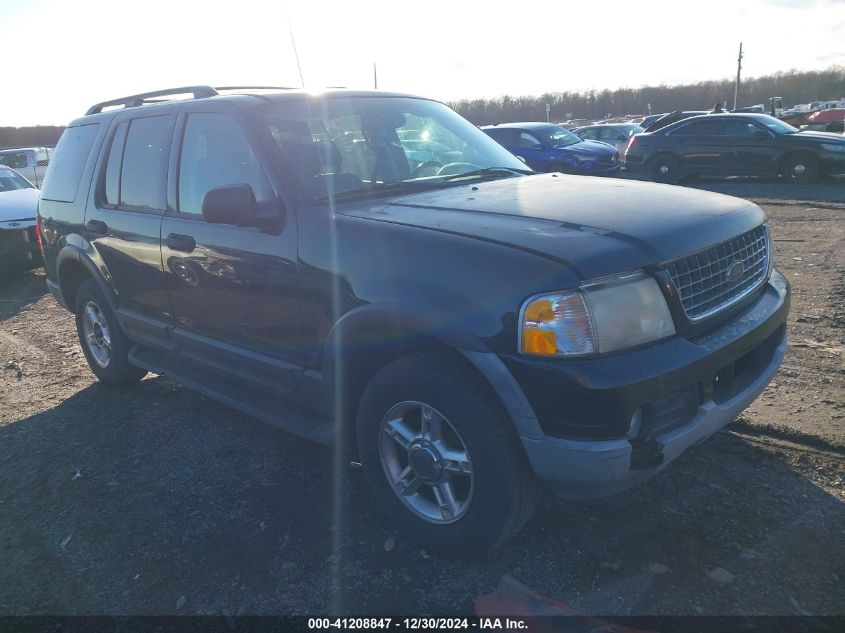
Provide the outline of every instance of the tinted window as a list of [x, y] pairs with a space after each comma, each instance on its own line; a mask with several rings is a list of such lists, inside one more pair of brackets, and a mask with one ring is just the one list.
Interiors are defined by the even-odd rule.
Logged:
[[56, 201], [71, 202], [75, 200], [84, 167], [91, 152], [96, 135], [99, 129], [99, 124], [89, 124], [68, 128], [64, 131], [57, 145], [54, 158], [50, 161], [41, 194], [42, 198]]
[[540, 145], [540, 141], [534, 136], [526, 132], [521, 132], [517, 140], [516, 147], [521, 148], [525, 148], [532, 149], [539, 145]]
[[753, 123], [741, 120], [730, 120], [725, 123], [726, 135], [733, 136], [752, 137], [759, 133], [764, 133], [763, 130]]
[[671, 134], [677, 136], [712, 136], [724, 134], [724, 125], [722, 121], [708, 121], [704, 120], [691, 122], [680, 127], [672, 131]]
[[250, 184], [258, 202], [269, 200], [272, 192], [258, 160], [241, 129], [233, 119], [225, 115], [208, 113], [189, 115], [185, 131], [180, 162], [179, 185], [179, 209], [181, 213], [200, 214], [204, 195], [212, 189], [235, 184]]
[[501, 144], [507, 146], [513, 146], [516, 144], [519, 133], [517, 130], [504, 128], [500, 129], [491, 129], [486, 131], [492, 138]]
[[163, 210], [165, 205], [165, 185], [171, 137], [172, 119], [167, 116], [159, 116], [136, 119], [131, 121], [124, 149], [120, 185], [120, 206], [124, 206], [144, 209]]
[[129, 124], [128, 122], [123, 122], [118, 127], [113, 138], [108, 157], [104, 182], [104, 193], [105, 201], [108, 205], [115, 206], [119, 204], [120, 196], [120, 175], [124, 145]]
[[607, 127], [599, 130], [599, 140], [612, 143], [618, 141], [620, 136], [626, 136], [620, 129]]
[[579, 137], [585, 140], [597, 140], [598, 131], [594, 127], [589, 129], [583, 130], [577, 133]]

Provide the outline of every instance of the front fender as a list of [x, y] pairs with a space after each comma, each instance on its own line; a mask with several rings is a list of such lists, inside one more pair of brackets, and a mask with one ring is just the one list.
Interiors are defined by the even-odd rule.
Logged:
[[[372, 304], [353, 309], [338, 320], [328, 337], [324, 349], [322, 368], [324, 379], [334, 381], [341, 356], [346, 350], [359, 350], [366, 353], [366, 347], [373, 342], [360, 333], [400, 331], [409, 334], [396, 341], [396, 345], [406, 345], [415, 334], [438, 342], [460, 353], [480, 374], [497, 396], [512, 420], [520, 436], [530, 438], [539, 438], [544, 436], [537, 418], [523, 391], [499, 357], [474, 335], [459, 327], [452, 325], [447, 317], [433, 313], [423, 314], [404, 304], [395, 303], [378, 305]], [[374, 339], [379, 345], [390, 344], [382, 335]]]

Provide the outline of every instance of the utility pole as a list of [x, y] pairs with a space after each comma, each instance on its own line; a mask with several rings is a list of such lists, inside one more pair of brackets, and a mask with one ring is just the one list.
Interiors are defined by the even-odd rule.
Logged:
[[738, 106], [738, 98], [740, 86], [741, 76], [742, 60], [743, 56], [742, 47], [742, 43], [740, 43], [739, 52], [737, 60], [737, 74], [735, 88], [734, 105], [733, 109], [736, 110]]
[[373, 62], [373, 73], [374, 85], [374, 89], [378, 89], [378, 85], [377, 70], [376, 62]]

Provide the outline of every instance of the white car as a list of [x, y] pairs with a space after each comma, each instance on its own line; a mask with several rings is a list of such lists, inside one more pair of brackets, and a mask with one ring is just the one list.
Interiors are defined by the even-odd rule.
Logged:
[[36, 216], [40, 190], [15, 170], [0, 165], [0, 271], [31, 269], [41, 265], [41, 259], [36, 231]]
[[45, 147], [25, 147], [0, 150], [0, 166], [6, 166], [14, 169], [24, 176], [39, 189], [41, 186], [49, 163], [52, 157], [53, 149]]

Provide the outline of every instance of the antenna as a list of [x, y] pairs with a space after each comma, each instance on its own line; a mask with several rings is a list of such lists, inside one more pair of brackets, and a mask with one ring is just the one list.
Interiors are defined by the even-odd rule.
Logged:
[[373, 62], [373, 71], [374, 85], [374, 89], [378, 89], [378, 85], [377, 70], [376, 62]]
[[740, 43], [739, 52], [737, 60], [737, 75], [735, 87], [734, 105], [733, 109], [736, 110], [738, 106], [738, 94], [739, 96], [741, 70], [742, 66], [741, 65], [743, 57], [742, 47], [742, 43]]
[[290, 37], [299, 73], [302, 86], [304, 89], [305, 84], [297, 49], [291, 22], [289, 15], [286, 13]]

